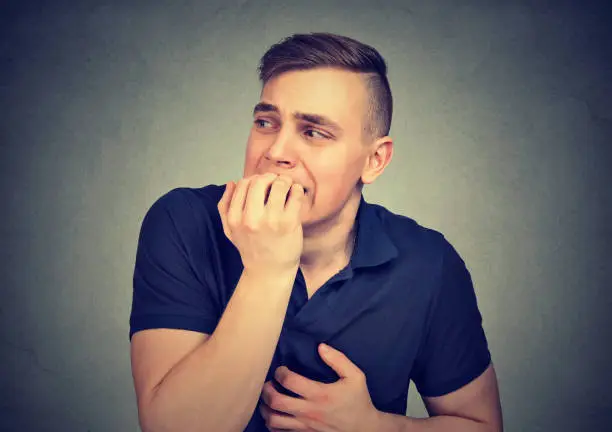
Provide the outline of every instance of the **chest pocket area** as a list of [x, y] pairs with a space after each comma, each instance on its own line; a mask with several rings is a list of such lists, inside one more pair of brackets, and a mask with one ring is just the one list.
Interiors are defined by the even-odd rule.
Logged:
[[338, 380], [338, 375], [320, 357], [318, 351], [318, 346], [322, 341], [320, 336], [295, 328], [290, 328], [284, 327], [281, 334], [275, 357], [278, 366], [284, 365], [293, 371], [309, 379], [323, 383], [332, 383]]
[[[275, 358], [278, 365], [285, 365], [291, 370], [312, 380], [324, 383], [335, 383], [339, 378], [335, 371], [322, 360], [318, 352], [318, 345], [323, 342], [342, 352], [365, 374], [370, 395], [375, 408], [383, 411], [405, 414], [406, 400], [412, 368], [419, 344], [420, 326], [412, 319], [390, 319], [385, 309], [373, 309], [369, 312], [355, 318], [345, 328], [331, 330], [331, 326], [320, 332], [315, 329], [307, 329], [296, 326], [283, 326]], [[288, 390], [284, 393], [291, 395]]]
[[[325, 341], [307, 332], [284, 329], [275, 355], [274, 368], [282, 365], [286, 366], [291, 370], [309, 379], [323, 383], [333, 383], [339, 379], [337, 373], [322, 360], [318, 352], [318, 344], [324, 342], [344, 353], [366, 376], [369, 393], [375, 408], [384, 411], [404, 414], [406, 407], [406, 397], [410, 373], [410, 365], [406, 366], [402, 351], [390, 345], [385, 346], [382, 339], [378, 339], [375, 344], [364, 345], [364, 341], [351, 342], [351, 335], [360, 333], [353, 327], [349, 335], [341, 333], [329, 340]], [[276, 382], [275, 386], [279, 392], [295, 397], [296, 395]], [[273, 381], [274, 370], [270, 369], [269, 375]]]
[[[357, 321], [343, 331], [335, 335], [328, 343], [346, 355], [365, 374], [369, 391], [372, 401], [376, 408], [382, 411], [405, 414], [408, 389], [411, 373], [418, 347], [418, 338], [411, 337], [411, 332], [417, 329], [408, 329], [404, 326], [397, 328], [386, 328], [382, 326], [372, 327], [370, 321], [365, 319], [361, 322]], [[406, 343], [411, 340], [417, 342], [412, 344]]]

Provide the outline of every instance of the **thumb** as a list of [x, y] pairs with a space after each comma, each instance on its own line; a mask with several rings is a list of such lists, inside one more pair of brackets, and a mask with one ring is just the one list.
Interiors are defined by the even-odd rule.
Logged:
[[324, 362], [334, 370], [338, 374], [340, 378], [348, 378], [363, 373], [344, 353], [326, 344], [322, 343], [319, 346], [319, 353]]

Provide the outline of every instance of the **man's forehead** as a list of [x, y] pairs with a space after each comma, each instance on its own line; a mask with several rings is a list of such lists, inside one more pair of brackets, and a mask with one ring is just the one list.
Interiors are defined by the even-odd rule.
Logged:
[[294, 112], [316, 113], [341, 122], [347, 117], [354, 117], [355, 110], [363, 110], [365, 99], [365, 86], [362, 77], [355, 73], [334, 69], [315, 69], [303, 71], [292, 71], [284, 73], [268, 81], [261, 92], [260, 102], [271, 104], [278, 108], [281, 114], [290, 114]]

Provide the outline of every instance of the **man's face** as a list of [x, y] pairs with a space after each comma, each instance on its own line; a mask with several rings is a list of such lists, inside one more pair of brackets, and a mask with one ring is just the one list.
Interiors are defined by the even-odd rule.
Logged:
[[306, 224], [326, 218], [340, 210], [355, 188], [361, 176], [370, 146], [365, 143], [363, 129], [366, 118], [368, 95], [364, 80], [359, 74], [348, 71], [325, 68], [302, 71], [292, 71], [284, 73], [268, 81], [262, 91], [259, 104], [255, 107], [254, 120], [247, 143], [244, 171], [244, 177], [270, 172], [287, 175], [306, 189], [306, 199], [302, 212], [302, 222]]

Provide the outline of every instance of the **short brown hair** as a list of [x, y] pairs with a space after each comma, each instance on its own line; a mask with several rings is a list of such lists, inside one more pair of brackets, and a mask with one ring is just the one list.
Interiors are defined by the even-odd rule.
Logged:
[[388, 135], [391, 125], [393, 104], [391, 91], [387, 76], [387, 66], [384, 59], [377, 50], [370, 46], [348, 37], [330, 33], [311, 33], [309, 34], [294, 34], [271, 46], [261, 59], [258, 69], [259, 78], [263, 85], [273, 78], [285, 72], [296, 70], [305, 70], [320, 67], [333, 67], [366, 74], [366, 84], [370, 94], [370, 102], [366, 120], [365, 131], [372, 139]]

